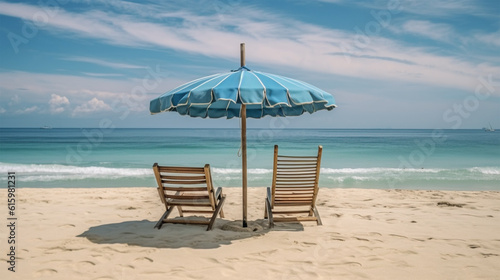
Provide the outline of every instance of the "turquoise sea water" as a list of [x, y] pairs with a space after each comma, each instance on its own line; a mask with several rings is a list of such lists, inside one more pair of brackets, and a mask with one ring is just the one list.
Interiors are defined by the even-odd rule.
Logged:
[[[446, 190], [500, 190], [500, 131], [486, 132], [479, 130], [432, 130], [302, 129], [271, 130], [267, 129], [250, 129], [247, 134], [248, 140], [248, 186], [269, 186], [272, 173], [273, 147], [277, 143], [282, 154], [315, 155], [318, 145], [323, 145], [323, 156], [320, 181], [320, 187], [421, 189]], [[156, 186], [151, 167], [154, 161], [164, 165], [203, 166], [206, 162], [212, 166], [214, 184], [224, 187], [241, 187], [241, 158], [237, 156], [240, 145], [240, 131], [235, 129], [50, 129], [0, 128], [0, 172], [0, 184], [7, 185], [7, 172], [15, 172], [17, 179], [16, 186], [44, 188], [55, 187], [107, 187]]]

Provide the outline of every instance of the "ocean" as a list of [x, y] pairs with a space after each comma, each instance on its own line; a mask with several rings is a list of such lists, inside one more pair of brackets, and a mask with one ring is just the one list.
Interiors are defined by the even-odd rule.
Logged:
[[[449, 190], [500, 190], [500, 131], [488, 132], [481, 130], [414, 130], [390, 129], [249, 129], [247, 133], [248, 157], [248, 186], [269, 186], [271, 182], [274, 144], [279, 145], [280, 154], [303, 155], [316, 155], [318, 144], [323, 146], [320, 181], [320, 188], [371, 188], [394, 189]], [[161, 165], [202, 166], [207, 163], [211, 164], [213, 180], [216, 186], [227, 187], [241, 187], [240, 129], [143, 129], [55, 128], [51, 129], [29, 128], [0, 128], [0, 179], [0, 185], [7, 186], [7, 172], [16, 172], [16, 187], [47, 188], [157, 187], [152, 170], [153, 163], [157, 162]]]

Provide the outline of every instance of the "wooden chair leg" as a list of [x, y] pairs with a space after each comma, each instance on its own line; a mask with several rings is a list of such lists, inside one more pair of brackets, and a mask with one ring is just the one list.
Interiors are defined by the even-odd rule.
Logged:
[[316, 207], [315, 206], [313, 210], [315, 215], [317, 219], [317, 225], [322, 225], [322, 222], [318, 211]]
[[[183, 217], [183, 213], [182, 208], [181, 206], [177, 206], [177, 207], [179, 214], [180, 217]], [[177, 191], [175, 195], [182, 195], [182, 192], [178, 191]]]
[[[220, 201], [224, 195], [222, 193], [222, 189], [223, 188], [219, 187], [216, 192], [216, 194], [215, 199]], [[220, 214], [220, 218], [224, 218], [224, 212], [222, 208], [221, 207]]]
[[267, 217], [269, 220], [269, 228], [273, 228], [274, 227], [273, 216], [272, 212], [271, 205], [269, 198], [266, 198], [265, 201], [266, 205], [265, 205]]
[[163, 222], [170, 214], [172, 211], [174, 207], [169, 207], [171, 208], [168, 208], [157, 223], [154, 228], [156, 228], [161, 229]]
[[177, 207], [179, 214], [180, 217], [185, 217], [183, 215], [183, 211], [181, 206], [177, 206]]
[[217, 216], [222, 210], [222, 208], [226, 198], [225, 195], [222, 195], [221, 199], [220, 199], [216, 209], [215, 210], [211, 218], [207, 228], [207, 231], [210, 231], [212, 228]]

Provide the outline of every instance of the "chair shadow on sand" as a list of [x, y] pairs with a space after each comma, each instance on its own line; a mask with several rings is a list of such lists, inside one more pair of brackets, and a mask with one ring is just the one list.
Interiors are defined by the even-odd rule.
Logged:
[[[268, 221], [263, 219], [261, 220], [253, 221], [245, 231], [241, 231], [227, 226], [238, 222], [218, 219], [212, 231], [206, 231], [206, 226], [202, 225], [168, 224], [159, 230], [154, 227], [157, 222], [146, 220], [127, 221], [118, 223], [105, 224], [92, 227], [76, 237], [83, 237], [96, 244], [126, 244], [132, 246], [136, 246], [158, 248], [181, 248], [185, 247], [197, 249], [209, 249], [221, 247], [223, 245], [230, 245], [232, 241], [250, 238], [267, 234], [270, 231], [267, 226]], [[274, 228], [273, 231], [303, 231], [303, 226], [299, 223], [292, 223], [290, 224], [284, 224]]]

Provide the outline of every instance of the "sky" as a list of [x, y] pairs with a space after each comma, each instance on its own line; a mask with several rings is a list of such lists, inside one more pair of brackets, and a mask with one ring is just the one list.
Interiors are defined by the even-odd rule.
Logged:
[[338, 107], [333, 110], [276, 120], [270, 117], [248, 121], [249, 128], [417, 128], [440, 129], [479, 129], [490, 125], [500, 129], [500, 3], [495, 0], [474, 1], [470, 0], [398, 0], [368, 1], [330, 0], [248, 1], [236, 0], [164, 1], [64, 0], [0, 1], [0, 127], [124, 127], [151, 128], [240, 127], [238, 119], [204, 119], [181, 116], [174, 112], [150, 115], [149, 101], [185, 82], [201, 77], [237, 69], [240, 63], [240, 42], [246, 45], [246, 66], [254, 70], [272, 73], [308, 82], [332, 94]]

